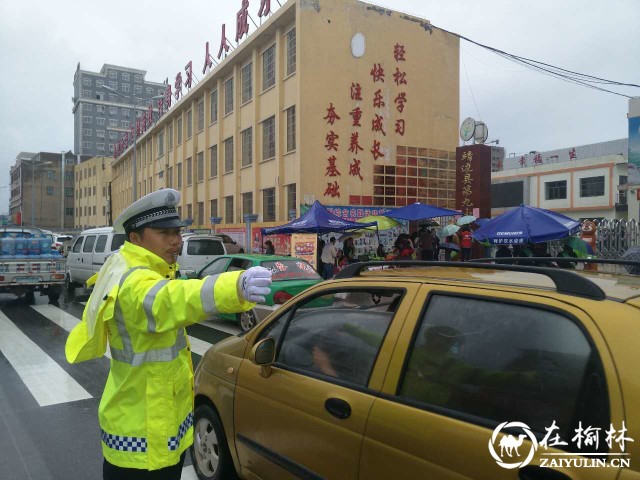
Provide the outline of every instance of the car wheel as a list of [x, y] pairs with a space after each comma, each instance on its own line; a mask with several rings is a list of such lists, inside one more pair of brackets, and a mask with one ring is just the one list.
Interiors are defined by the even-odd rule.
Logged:
[[190, 448], [194, 468], [199, 479], [204, 480], [232, 480], [238, 479], [227, 443], [223, 426], [218, 414], [211, 406], [204, 404], [197, 407], [195, 411], [194, 428], [194, 442]]
[[236, 315], [241, 330], [245, 333], [252, 329], [257, 323], [257, 319], [253, 310], [249, 310]]

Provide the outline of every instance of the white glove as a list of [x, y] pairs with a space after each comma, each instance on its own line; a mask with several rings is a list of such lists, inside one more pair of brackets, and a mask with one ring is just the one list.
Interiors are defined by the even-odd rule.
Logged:
[[272, 274], [270, 270], [260, 266], [248, 268], [239, 278], [238, 283], [240, 296], [245, 300], [250, 302], [259, 303], [265, 302], [265, 295], [269, 294], [271, 290], [270, 288], [272, 281]]

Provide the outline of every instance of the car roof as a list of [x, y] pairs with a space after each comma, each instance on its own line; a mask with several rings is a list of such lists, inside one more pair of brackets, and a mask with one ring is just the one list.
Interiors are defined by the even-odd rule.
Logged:
[[[635, 297], [640, 297], [640, 275], [628, 275], [605, 272], [591, 272], [553, 268], [535, 267], [536, 272], [521, 268], [504, 265], [484, 265], [477, 267], [447, 264], [430, 266], [414, 266], [410, 268], [398, 268], [384, 269], [378, 265], [377, 269], [363, 271], [355, 276], [361, 279], [372, 278], [379, 280], [386, 278], [392, 281], [403, 279], [425, 283], [436, 281], [453, 281], [478, 286], [482, 285], [496, 287], [501, 286], [548, 290], [556, 290], [562, 294], [572, 294], [589, 298], [600, 299], [590, 295], [595, 291], [601, 290], [606, 298], [619, 301], [626, 301]], [[580, 288], [585, 288], [586, 294], [580, 295]], [[348, 272], [346, 274], [337, 278], [348, 278]], [[567, 285], [567, 280], [574, 285]]]
[[223, 257], [245, 259], [263, 261], [292, 261], [290, 260], [299, 261], [307, 261], [296, 257], [279, 255], [265, 254], [227, 254]]
[[100, 227], [96, 228], [92, 228], [81, 231], [81, 235], [90, 234], [110, 233], [114, 231], [113, 227]]

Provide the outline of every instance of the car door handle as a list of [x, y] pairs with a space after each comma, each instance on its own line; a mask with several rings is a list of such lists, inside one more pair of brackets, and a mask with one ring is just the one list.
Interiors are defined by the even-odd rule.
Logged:
[[563, 473], [549, 468], [544, 468], [537, 466], [532, 465], [528, 465], [520, 469], [518, 478], [521, 480], [570, 480], [572, 478]]
[[337, 418], [342, 419], [346, 419], [350, 417], [351, 413], [351, 407], [349, 403], [344, 400], [337, 398], [330, 398], [325, 401], [325, 408], [329, 413]]

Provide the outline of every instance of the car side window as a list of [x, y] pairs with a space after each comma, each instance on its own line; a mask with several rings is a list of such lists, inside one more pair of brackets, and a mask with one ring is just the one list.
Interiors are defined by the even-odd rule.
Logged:
[[77, 239], [73, 246], [72, 251], [75, 253], [79, 253], [81, 250], [83, 242], [85, 237], [81, 236], [77, 238]]
[[585, 425], [606, 429], [609, 425], [609, 403], [604, 370], [597, 351], [578, 322], [558, 312], [531, 306], [455, 296], [433, 295], [430, 299], [409, 351], [397, 394], [427, 408], [434, 405], [438, 411], [475, 417], [497, 423], [508, 420], [524, 422], [542, 438], [554, 420], [561, 438], [571, 438], [580, 421]]
[[334, 378], [361, 386], [367, 385], [384, 338], [402, 296], [400, 291], [373, 291], [349, 290], [339, 291], [335, 290], [320, 296], [315, 296], [296, 306], [292, 312], [282, 316], [263, 331], [261, 337], [270, 337], [280, 341], [276, 362], [295, 371]]
[[214, 261], [208, 265], [202, 270], [200, 274], [200, 278], [204, 278], [205, 276], [219, 274], [225, 271], [225, 268], [228, 262], [228, 258], [221, 258]]
[[114, 251], [120, 248], [124, 243], [126, 239], [126, 235], [124, 234], [114, 234], [112, 238], [110, 250]]
[[95, 246], [95, 253], [103, 253], [105, 249], [106, 243], [108, 236], [106, 235], [99, 235]]
[[96, 235], [91, 235], [87, 236], [82, 250], [84, 254], [85, 253], [90, 253], [93, 251], [93, 247], [96, 239]]

